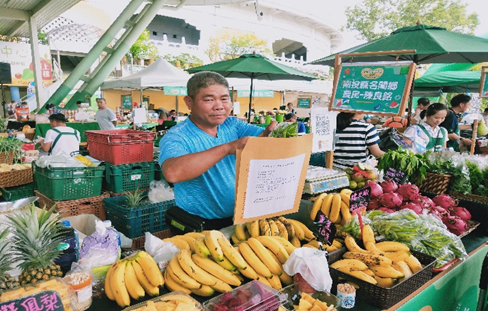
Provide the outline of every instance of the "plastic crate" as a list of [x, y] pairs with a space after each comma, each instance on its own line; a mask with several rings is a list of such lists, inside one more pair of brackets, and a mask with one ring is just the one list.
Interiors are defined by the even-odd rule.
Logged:
[[126, 207], [127, 201], [124, 196], [117, 196], [104, 199], [105, 209], [108, 218], [116, 229], [126, 235], [127, 237], [132, 238], [143, 236], [147, 232], [153, 233], [169, 229], [169, 228], [165, 221], [165, 213], [170, 207], [175, 206], [175, 200], [164, 201], [131, 208]]
[[127, 130], [86, 131], [89, 152], [90, 156], [102, 161], [108, 162], [115, 165], [152, 161], [153, 159], [154, 142], [155, 132], [141, 131]]
[[105, 192], [98, 196], [73, 200], [62, 201], [58, 201], [52, 200], [40, 192], [35, 190], [35, 194], [39, 199], [37, 201], [40, 207], [45, 207], [50, 208], [54, 205], [56, 205], [55, 212], [59, 213], [63, 217], [75, 216], [83, 214], [92, 214], [96, 216], [102, 220], [106, 220], [106, 216], [103, 199], [108, 198], [110, 193]]
[[[143, 235], [142, 236], [135, 238], [132, 239], [132, 246], [129, 250], [140, 250], [140, 249], [144, 250], [145, 241], [146, 237], [147, 236]], [[168, 238], [172, 236], [171, 232], [169, 229], [165, 230], [164, 230], [157, 232], [151, 234], [153, 235], [160, 239], [164, 239]]]
[[2, 197], [7, 201], [13, 201], [24, 198], [28, 197], [33, 196], [34, 192], [34, 188], [33, 183], [31, 183], [24, 185], [15, 187], [7, 188], [2, 188], [0, 189]]
[[34, 174], [38, 190], [52, 200], [71, 200], [98, 196], [101, 194], [103, 174], [105, 170], [105, 166], [91, 167], [51, 167], [41, 168], [34, 163], [35, 169]]
[[[286, 310], [291, 311], [295, 311], [295, 306], [299, 305], [302, 294], [300, 290], [300, 283], [294, 283], [287, 286], [280, 290], [279, 292], [286, 297], [286, 301], [282, 305]], [[337, 308], [341, 303], [340, 299], [336, 296], [327, 292], [317, 291], [315, 293], [311, 294], [312, 298], [316, 299], [322, 302], [324, 302], [329, 306], [333, 305]]]
[[118, 165], [106, 164], [106, 171], [103, 184], [103, 188], [115, 193], [122, 193], [130, 191], [141, 190], [148, 190], [150, 186], [150, 182], [154, 179], [154, 161], [148, 162], [134, 163]]

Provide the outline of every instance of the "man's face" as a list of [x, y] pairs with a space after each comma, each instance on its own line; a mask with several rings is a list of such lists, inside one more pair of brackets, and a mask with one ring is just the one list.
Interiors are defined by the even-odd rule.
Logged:
[[462, 112], [465, 112], [469, 109], [470, 105], [470, 101], [466, 103], [461, 103], [460, 108], [461, 106]]
[[231, 108], [231, 103], [228, 88], [219, 84], [215, 84], [205, 88], [200, 89], [194, 99], [188, 96], [185, 97], [185, 102], [189, 110], [191, 110], [191, 120], [196, 124], [205, 127], [215, 127], [223, 123], [229, 115]]
[[419, 104], [418, 107], [420, 110], [426, 110], [427, 109], [429, 105], [425, 105]]
[[97, 104], [99, 109], [105, 109], [106, 107], [106, 102], [103, 100], [97, 100]]
[[294, 123], [297, 122], [297, 117], [298, 116], [294, 115], [290, 118], [290, 122]]

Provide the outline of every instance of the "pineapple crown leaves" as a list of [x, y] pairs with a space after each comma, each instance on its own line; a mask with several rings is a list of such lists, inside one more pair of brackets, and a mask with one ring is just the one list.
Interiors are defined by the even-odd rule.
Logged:
[[8, 233], [9, 233], [8, 229], [6, 229], [1, 233], [0, 234], [0, 276], [5, 274], [7, 271], [11, 269], [14, 262], [12, 256], [8, 256], [9, 253], [11, 248], [11, 242], [7, 237]]
[[45, 206], [38, 215], [35, 204], [31, 204], [26, 210], [20, 211], [8, 217], [15, 234], [12, 239], [13, 244], [12, 249], [13, 259], [22, 263], [18, 266], [24, 270], [30, 268], [40, 268], [45, 267], [52, 263], [62, 253], [58, 248], [59, 244], [63, 241], [66, 230], [61, 224], [59, 215], [53, 215], [54, 210], [54, 206], [47, 211]]

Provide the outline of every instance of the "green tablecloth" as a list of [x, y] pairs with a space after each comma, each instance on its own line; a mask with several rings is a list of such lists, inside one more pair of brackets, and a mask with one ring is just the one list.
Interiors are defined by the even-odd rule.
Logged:
[[[70, 122], [65, 124], [67, 125], [67, 126], [75, 129], [79, 131], [81, 135], [81, 142], [86, 142], [86, 135], [83, 133], [88, 130], [100, 130], [100, 128], [97, 122], [78, 123], [76, 122]], [[51, 127], [49, 123], [38, 123], [37, 125], [36, 123], [35, 133], [35, 137], [39, 136], [44, 137], [45, 137], [46, 133]]]

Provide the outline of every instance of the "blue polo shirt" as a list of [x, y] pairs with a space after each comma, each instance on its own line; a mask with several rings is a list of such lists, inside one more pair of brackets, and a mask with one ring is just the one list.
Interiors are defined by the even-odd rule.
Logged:
[[[235, 194], [235, 167], [236, 155], [228, 155], [218, 162], [205, 173], [191, 180], [173, 184], [174, 188], [176, 205], [188, 212], [206, 219], [217, 219], [230, 217], [234, 214]], [[160, 153], [159, 160], [160, 166], [166, 159], [203, 151], [238, 139], [247, 136], [258, 136], [264, 129], [255, 125], [251, 125], [233, 117], [228, 117], [223, 124], [219, 125], [217, 131], [217, 137], [213, 137], [200, 129], [188, 118], [183, 122], [171, 128], [163, 137], [160, 142]]]

